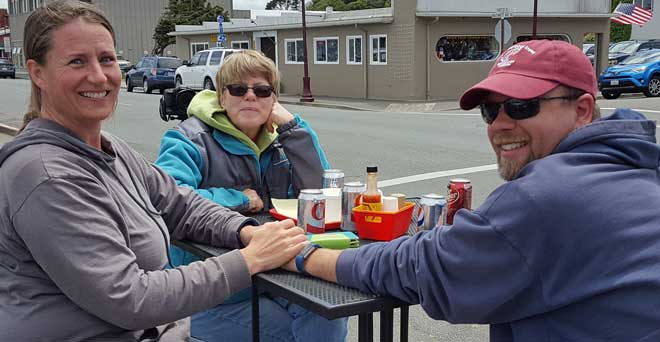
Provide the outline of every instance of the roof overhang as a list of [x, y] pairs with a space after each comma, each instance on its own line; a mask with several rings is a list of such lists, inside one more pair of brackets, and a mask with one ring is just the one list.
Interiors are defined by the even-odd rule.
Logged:
[[[416, 17], [423, 17], [434, 18], [438, 17], [449, 18], [467, 17], [482, 18], [500, 18], [491, 12], [451, 12], [444, 11], [440, 12], [417, 12]], [[597, 19], [605, 19], [613, 17], [613, 14], [609, 13], [541, 13], [537, 14], [537, 18], [564, 18]], [[515, 12], [510, 18], [529, 18], [533, 17], [533, 13], [529, 12]]]

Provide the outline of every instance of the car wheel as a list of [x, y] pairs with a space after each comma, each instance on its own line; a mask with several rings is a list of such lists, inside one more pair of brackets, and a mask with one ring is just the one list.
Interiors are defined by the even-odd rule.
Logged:
[[129, 77], [126, 77], [126, 82], [127, 92], [132, 92], [133, 90], [133, 86], [131, 85]]
[[177, 76], [175, 82], [175, 87], [178, 88], [182, 86], [182, 80], [180, 76]]
[[151, 93], [153, 89], [149, 87], [148, 80], [145, 78], [143, 81], [143, 92], [149, 94], [147, 93]]
[[601, 91], [603, 98], [608, 99], [615, 99], [619, 98], [621, 94], [617, 92], [607, 91]]
[[650, 80], [647, 86], [647, 87], [644, 91], [645, 96], [650, 97], [656, 97], [660, 96], [660, 76], [656, 75], [650, 79]]
[[209, 90], [215, 90], [215, 88], [211, 79], [207, 78], [204, 81], [204, 89]]

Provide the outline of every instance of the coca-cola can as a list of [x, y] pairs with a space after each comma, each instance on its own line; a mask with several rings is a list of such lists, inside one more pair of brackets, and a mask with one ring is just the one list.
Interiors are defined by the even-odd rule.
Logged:
[[451, 179], [447, 187], [448, 191], [447, 224], [453, 224], [453, 220], [455, 215], [458, 210], [463, 208], [467, 209], [471, 209], [472, 189], [471, 181], [468, 179], [459, 178], [457, 179]]
[[360, 196], [366, 189], [364, 182], [357, 181], [355, 182], [349, 182], [345, 183], [342, 192], [342, 206], [341, 227], [343, 230], [355, 232], [357, 231], [354, 221], [352, 209], [360, 204]]
[[432, 193], [423, 196], [420, 201], [420, 210], [418, 218], [418, 231], [425, 230], [429, 230], [444, 224], [446, 215], [447, 201], [444, 196]]
[[344, 171], [337, 169], [330, 169], [324, 171], [323, 176], [323, 188], [340, 188], [340, 189], [344, 187]]
[[298, 199], [297, 225], [305, 231], [305, 233], [312, 233], [316, 234], [325, 232], [325, 205], [326, 201], [323, 194], [322, 190], [318, 189], [304, 189], [300, 191]]

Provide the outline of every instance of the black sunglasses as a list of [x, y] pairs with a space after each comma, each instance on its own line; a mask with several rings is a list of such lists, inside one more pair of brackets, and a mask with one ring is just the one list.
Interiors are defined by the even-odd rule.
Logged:
[[522, 120], [536, 116], [540, 110], [540, 101], [559, 100], [574, 100], [578, 97], [561, 96], [559, 97], [540, 97], [527, 100], [515, 99], [509, 99], [505, 101], [497, 103], [489, 102], [485, 102], [480, 105], [481, 114], [483, 119], [487, 124], [491, 124], [496, 120], [501, 106], [503, 105], [506, 112], [509, 117], [515, 120]]
[[273, 86], [267, 85], [256, 85], [251, 87], [247, 85], [243, 84], [231, 84], [224, 86], [232, 96], [239, 96], [237, 97], [243, 96], [247, 93], [248, 89], [252, 89], [254, 93], [257, 97], [261, 97], [263, 98], [271, 96], [271, 95], [274, 90]]

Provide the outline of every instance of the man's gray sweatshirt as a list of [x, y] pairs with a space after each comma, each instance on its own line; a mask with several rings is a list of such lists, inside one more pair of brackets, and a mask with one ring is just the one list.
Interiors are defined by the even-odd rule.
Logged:
[[92, 148], [71, 132], [53, 121], [36, 118], [18, 136], [0, 148], [0, 341], [177, 340], [188, 334], [185, 318], [193, 313], [215, 306], [232, 294], [250, 285], [250, 275], [242, 255], [237, 251], [174, 269], [165, 269], [170, 238], [185, 238], [221, 246], [239, 248], [238, 231], [242, 226], [256, 222], [202, 198], [190, 189], [177, 187], [173, 179], [146, 161], [122, 141], [103, 132], [102, 151]]

